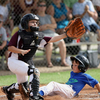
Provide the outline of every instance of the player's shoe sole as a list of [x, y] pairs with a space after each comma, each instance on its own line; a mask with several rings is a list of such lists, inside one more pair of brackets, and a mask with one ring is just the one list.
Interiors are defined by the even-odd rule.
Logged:
[[44, 100], [44, 98], [42, 96], [38, 95], [39, 96], [32, 98], [33, 97], [29, 97], [29, 100]]

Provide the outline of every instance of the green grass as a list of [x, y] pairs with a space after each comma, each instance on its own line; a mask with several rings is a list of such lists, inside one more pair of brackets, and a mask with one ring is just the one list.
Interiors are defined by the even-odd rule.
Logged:
[[[70, 71], [63, 71], [65, 72], [61, 72], [47, 73], [41, 73], [40, 78], [40, 84], [46, 84], [52, 81], [54, 81], [62, 83], [68, 82], [67, 81], [70, 76]], [[8, 75], [4, 76], [0, 76], [0, 86], [10, 85], [11, 84], [16, 82], [17, 80], [16, 81], [16, 76], [14, 75]], [[100, 82], [100, 69], [90, 69], [85, 73], [89, 74]]]
[[0, 86], [10, 85], [11, 83], [15, 83], [16, 81], [16, 76], [14, 75], [6, 75], [4, 76], [0, 76]]
[[[66, 81], [69, 79], [70, 75], [70, 71], [65, 71], [67, 72], [63, 72], [49, 73], [41, 73], [40, 78], [41, 85], [42, 84], [46, 84], [50, 82], [50, 81], [54, 81], [62, 83], [68, 82]], [[91, 75], [92, 77], [96, 79], [100, 82], [100, 76], [99, 78], [100, 74], [100, 69], [89, 69], [89, 71], [88, 69], [86, 73]]]
[[100, 82], [100, 69], [95, 69], [97, 68], [88, 70], [87, 71], [86, 73], [91, 75], [92, 77], [96, 79]]
[[46, 84], [52, 81], [60, 82], [61, 83], [65, 83], [68, 79], [70, 75], [70, 71], [65, 71], [67, 72], [62, 72], [48, 73], [41, 73], [40, 78], [40, 83], [42, 84]]
[[44, 52], [38, 52], [34, 55], [37, 56], [43, 56], [44, 54]]
[[[44, 52], [42, 51], [38, 52], [36, 52], [35, 56], [43, 56], [44, 54]], [[54, 52], [56, 51], [52, 51], [52, 55], [54, 53], [59, 54], [59, 52], [58, 51]]]

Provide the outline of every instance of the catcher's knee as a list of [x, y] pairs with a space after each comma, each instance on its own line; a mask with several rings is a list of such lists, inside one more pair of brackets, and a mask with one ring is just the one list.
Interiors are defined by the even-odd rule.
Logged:
[[28, 66], [29, 70], [28, 68], [28, 75], [34, 74], [35, 75], [38, 77], [40, 76], [40, 73], [38, 69], [33, 66]]

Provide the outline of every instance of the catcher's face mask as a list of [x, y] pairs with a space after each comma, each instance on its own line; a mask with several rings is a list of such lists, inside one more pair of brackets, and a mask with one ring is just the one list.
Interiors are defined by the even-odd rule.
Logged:
[[37, 20], [31, 20], [31, 22], [30, 20], [28, 24], [29, 26], [29, 31], [34, 32], [34, 31], [38, 31], [39, 29], [38, 25], [39, 27], [39, 21]]

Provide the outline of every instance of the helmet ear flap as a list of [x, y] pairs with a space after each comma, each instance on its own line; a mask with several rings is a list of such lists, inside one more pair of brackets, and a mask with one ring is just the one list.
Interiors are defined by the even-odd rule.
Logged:
[[23, 21], [22, 19], [21, 25], [23, 29], [28, 29], [28, 25], [27, 21]]
[[79, 70], [84, 73], [85, 71], [85, 66], [80, 64], [78, 67]]
[[83, 55], [78, 55], [74, 57], [69, 58], [72, 60], [70, 61], [72, 61], [76, 59], [76, 60], [80, 62], [79, 66], [78, 67], [79, 70], [84, 73], [85, 72], [86, 72], [89, 66], [89, 60]]

